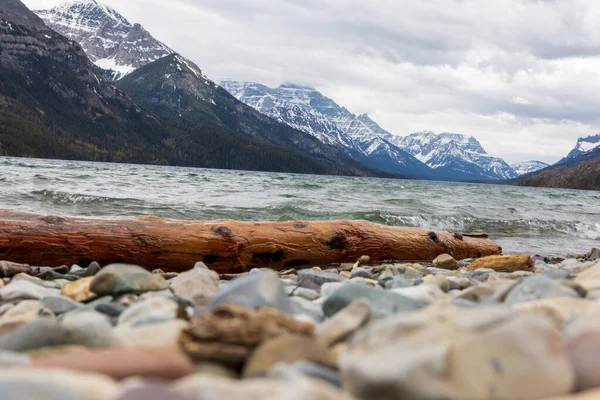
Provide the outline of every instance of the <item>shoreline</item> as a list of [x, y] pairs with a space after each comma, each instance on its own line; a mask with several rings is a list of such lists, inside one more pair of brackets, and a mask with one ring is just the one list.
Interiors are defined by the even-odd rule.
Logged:
[[0, 394], [4, 399], [29, 398], [40, 392], [42, 399], [74, 398], [96, 400], [143, 399], [151, 393], [166, 399], [202, 399], [206, 396], [233, 399], [294, 399], [300, 394], [305, 398], [328, 399], [426, 398], [576, 399], [577, 391], [600, 395], [600, 361], [587, 356], [600, 348], [600, 250], [594, 249], [581, 259], [552, 256], [494, 256], [458, 261], [445, 254], [430, 263], [372, 263], [368, 256], [360, 257], [354, 262], [302, 269], [273, 270], [256, 268], [244, 274], [217, 274], [200, 262], [187, 272], [151, 271], [123, 264], [36, 268], [0, 261], [3, 278], [0, 284]]

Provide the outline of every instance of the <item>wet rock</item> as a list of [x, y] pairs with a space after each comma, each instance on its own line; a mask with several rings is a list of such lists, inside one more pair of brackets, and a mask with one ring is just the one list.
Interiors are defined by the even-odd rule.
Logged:
[[211, 304], [211, 309], [224, 304], [238, 304], [249, 308], [266, 307], [271, 307], [288, 314], [292, 314], [292, 306], [281, 282], [276, 274], [272, 272], [260, 272], [232, 280], [227, 286], [221, 287]]
[[90, 285], [94, 277], [88, 277], [66, 284], [60, 292], [61, 295], [69, 298], [77, 302], [83, 302], [88, 301], [98, 296], [90, 290]]
[[323, 304], [323, 310], [326, 316], [331, 317], [346, 307], [359, 298], [364, 298], [369, 300], [371, 305], [372, 315], [375, 318], [382, 318], [399, 312], [416, 310], [425, 306], [422, 302], [391, 292], [361, 284], [353, 283], [349, 283], [344, 285], [334, 292]]
[[543, 275], [536, 275], [524, 279], [511, 289], [505, 299], [505, 304], [512, 305], [519, 303], [554, 297], [573, 297], [578, 298], [579, 296], [576, 291], [561, 284]]
[[348, 279], [338, 275], [319, 271], [311, 270], [300, 270], [298, 276], [298, 282], [299, 286], [310, 289], [319, 290], [324, 283], [338, 282], [343, 283]]
[[130, 377], [140, 377], [149, 379], [174, 380], [187, 376], [195, 372], [194, 366], [185, 355], [177, 347], [168, 347], [166, 348], [126, 349], [81, 352], [77, 353], [58, 354], [39, 358], [33, 361], [31, 368], [37, 368], [48, 369], [57, 368], [83, 372], [97, 373], [120, 380]]
[[209, 304], [218, 291], [219, 283], [219, 275], [215, 272], [207, 268], [203, 263], [198, 262], [192, 270], [182, 273], [171, 282], [171, 287], [175, 294], [182, 297], [190, 300], [197, 306], [204, 306]]
[[448, 270], [455, 270], [459, 268], [457, 262], [451, 255], [447, 254], [443, 254], [439, 256], [434, 260], [433, 261], [433, 265], [437, 268]]
[[491, 307], [461, 308], [450, 306], [438, 307], [434, 306], [417, 313], [401, 314], [373, 323], [359, 331], [352, 339], [348, 350], [342, 354], [339, 362], [343, 387], [359, 398], [414, 399], [530, 399], [560, 395], [570, 392], [574, 385], [574, 374], [561, 335], [546, 318], [536, 315], [513, 315], [509, 309]]
[[155, 297], [133, 304], [122, 313], [118, 319], [118, 325], [126, 325], [137, 326], [163, 322], [174, 319], [177, 317], [178, 304], [172, 300], [164, 297]]
[[490, 256], [474, 260], [469, 266], [467, 270], [475, 270], [484, 268], [493, 270], [499, 272], [529, 271], [531, 271], [535, 267], [530, 255], [511, 255], [509, 256]]
[[34, 399], [53, 400], [99, 400], [116, 399], [118, 392], [118, 385], [110, 378], [99, 375], [86, 374], [73, 371], [47, 370], [42, 373], [34, 373], [31, 369], [25, 368], [0, 369], [0, 398], [7, 400]]
[[82, 304], [74, 301], [67, 297], [63, 296], [49, 296], [41, 299], [41, 303], [43, 307], [51, 311], [55, 315], [60, 315], [76, 309], [82, 308], [84, 306]]
[[283, 335], [293, 334], [311, 336], [315, 328], [313, 324], [298, 321], [291, 317], [271, 308], [261, 308], [256, 310], [233, 304], [217, 306], [213, 311], [191, 320], [190, 327], [180, 335], [180, 345], [192, 359], [198, 362], [217, 362], [238, 369], [246, 360], [254, 349], [266, 340]]
[[366, 300], [361, 298], [355, 301], [321, 324], [317, 327], [316, 336], [321, 342], [328, 346], [331, 346], [341, 341], [345, 341], [349, 337], [359, 328], [369, 322], [371, 315], [371, 304]]
[[36, 284], [28, 280], [14, 280], [0, 289], [0, 297], [4, 302], [12, 301], [16, 301], [29, 299], [38, 300], [44, 297], [51, 296], [56, 296], [60, 294], [58, 289], [44, 287]]
[[268, 370], [278, 363], [290, 364], [301, 360], [308, 361], [333, 368], [335, 367], [335, 361], [332, 355], [324, 344], [312, 338], [304, 336], [284, 335], [264, 341], [253, 353], [245, 365], [243, 376], [247, 378], [250, 377], [265, 376]]
[[126, 264], [112, 264], [99, 271], [90, 283], [90, 290], [100, 296], [112, 295], [115, 296], [130, 293], [140, 293], [167, 289], [169, 285], [162, 277], [153, 274], [138, 266]]

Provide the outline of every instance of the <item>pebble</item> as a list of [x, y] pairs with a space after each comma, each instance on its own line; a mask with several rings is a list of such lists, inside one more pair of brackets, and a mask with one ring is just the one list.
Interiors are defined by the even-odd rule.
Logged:
[[401, 295], [407, 298], [413, 299], [413, 301], [418, 302], [422, 304], [429, 304], [433, 303], [437, 300], [443, 298], [445, 295], [443, 291], [436, 285], [432, 285], [424, 283], [423, 285], [402, 288], [392, 289], [391, 292]]
[[128, 307], [125, 311], [121, 313], [118, 319], [118, 325], [123, 325], [138, 326], [151, 324], [168, 321], [176, 318], [179, 306], [176, 302], [168, 298], [162, 297], [156, 297], [142, 300]]
[[301, 270], [298, 275], [298, 282], [299, 286], [310, 289], [319, 290], [324, 283], [338, 282], [342, 283], [348, 279], [342, 276], [325, 272], [312, 270]]
[[352, 270], [350, 278], [362, 277], [361, 278], [371, 279], [371, 280], [375, 278], [375, 276], [365, 269], [361, 267], [359, 267]]
[[266, 307], [271, 307], [288, 314], [292, 314], [292, 306], [283, 286], [276, 273], [271, 272], [261, 272], [238, 278], [230, 282], [227, 286], [221, 287], [211, 303], [211, 309], [223, 304], [238, 304], [249, 308]]
[[126, 264], [111, 264], [104, 268], [96, 274], [90, 284], [90, 291], [100, 296], [112, 295], [113, 296], [130, 293], [140, 293], [148, 291], [154, 291], [167, 289], [169, 285], [162, 277], [151, 273], [138, 266]]
[[23, 279], [14, 280], [0, 289], [0, 297], [4, 302], [11, 301], [17, 301], [29, 299], [39, 300], [39, 299], [50, 296], [56, 296], [60, 294], [60, 290], [53, 288], [49, 288], [38, 285], [31, 281]]
[[217, 293], [220, 279], [217, 273], [207, 268], [205, 264], [198, 262], [192, 270], [182, 273], [171, 282], [171, 288], [177, 295], [190, 300], [197, 306], [204, 306], [209, 305], [212, 299]]
[[329, 317], [333, 316], [359, 298], [365, 298], [369, 300], [371, 305], [372, 314], [374, 318], [382, 318], [399, 312], [416, 310], [421, 308], [425, 305], [421, 302], [402, 295], [386, 291], [380, 288], [381, 290], [362, 284], [354, 283], [349, 283], [344, 285], [337, 290], [324, 302], [323, 307], [324, 314]]
[[344, 341], [363, 325], [367, 324], [371, 317], [371, 305], [368, 300], [361, 298], [356, 300], [329, 319], [318, 326], [315, 334], [317, 339], [329, 347], [339, 342]]
[[61, 295], [69, 298], [77, 302], [86, 302], [98, 296], [90, 290], [90, 285], [94, 277], [87, 277], [82, 279], [69, 283], [64, 286], [60, 292]]
[[518, 303], [537, 300], [545, 298], [557, 297], [561, 297], [565, 296], [570, 297], [579, 297], [578, 293], [574, 290], [563, 285], [543, 275], [537, 275], [525, 278], [510, 290], [505, 299], [505, 304], [512, 305]]
[[303, 298], [307, 300], [314, 300], [322, 296], [318, 292], [314, 290], [301, 287], [287, 286], [285, 288], [286, 293], [291, 296], [292, 295], [294, 296]]
[[457, 262], [451, 255], [447, 254], [442, 254], [435, 259], [433, 260], [433, 264], [436, 268], [448, 270], [455, 270], [459, 268]]
[[51, 311], [55, 315], [60, 315], [76, 309], [83, 308], [83, 306], [81, 303], [74, 301], [69, 298], [65, 296], [49, 296], [41, 299], [41, 303], [43, 307]]

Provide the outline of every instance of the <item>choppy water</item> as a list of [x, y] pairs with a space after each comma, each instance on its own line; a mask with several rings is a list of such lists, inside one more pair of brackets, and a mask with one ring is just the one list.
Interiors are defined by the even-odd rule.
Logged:
[[389, 225], [432, 228], [466, 232], [486, 231], [503, 246], [506, 252], [537, 252], [543, 254], [581, 253], [600, 245], [600, 192], [528, 188], [488, 185], [302, 175], [134, 165], [8, 158], [0, 158], [0, 207], [40, 212], [79, 215], [155, 215], [174, 218], [210, 220], [228, 218], [243, 220], [288, 220], [363, 219]]

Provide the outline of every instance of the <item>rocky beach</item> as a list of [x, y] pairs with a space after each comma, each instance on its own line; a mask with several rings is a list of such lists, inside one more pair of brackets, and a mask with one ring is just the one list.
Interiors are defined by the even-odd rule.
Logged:
[[600, 250], [594, 248], [587, 254], [553, 257], [523, 255], [495, 256], [458, 261], [445, 254], [430, 263], [372, 263], [368, 257], [360, 257], [355, 263], [328, 265], [310, 269], [277, 271], [255, 268], [248, 273], [219, 275], [200, 262], [182, 274], [125, 264], [42, 267], [0, 262], [0, 399], [77, 399], [104, 400], [161, 399], [517, 399], [600, 399]]

